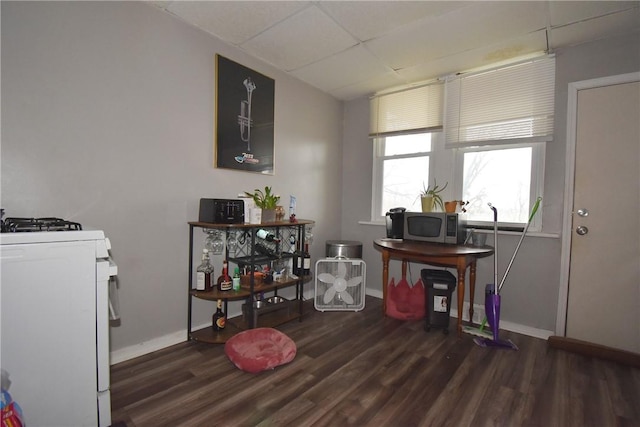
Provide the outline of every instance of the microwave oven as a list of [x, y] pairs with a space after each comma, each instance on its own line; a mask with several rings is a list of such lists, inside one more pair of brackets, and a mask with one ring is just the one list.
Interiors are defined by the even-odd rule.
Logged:
[[460, 244], [464, 243], [465, 239], [464, 221], [458, 213], [434, 212], [404, 212], [403, 225], [403, 239], [439, 243], [456, 244]]

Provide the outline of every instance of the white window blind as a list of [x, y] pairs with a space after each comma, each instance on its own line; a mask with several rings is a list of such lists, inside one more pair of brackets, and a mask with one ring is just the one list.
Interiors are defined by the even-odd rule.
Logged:
[[444, 84], [439, 82], [427, 85], [372, 97], [370, 101], [370, 137], [389, 136], [406, 133], [442, 129], [442, 119]]
[[555, 57], [547, 57], [480, 73], [453, 77], [447, 81], [445, 91], [445, 140], [447, 148], [499, 144], [540, 142], [552, 140], [554, 115]]

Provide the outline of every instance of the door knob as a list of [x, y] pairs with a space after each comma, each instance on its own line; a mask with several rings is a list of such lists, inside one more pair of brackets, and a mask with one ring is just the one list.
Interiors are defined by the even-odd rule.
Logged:
[[583, 208], [577, 210], [577, 214], [581, 217], [587, 217], [589, 215], [589, 211], [587, 209]]
[[585, 226], [578, 226], [576, 229], [576, 233], [579, 235], [586, 235], [589, 231], [587, 227]]

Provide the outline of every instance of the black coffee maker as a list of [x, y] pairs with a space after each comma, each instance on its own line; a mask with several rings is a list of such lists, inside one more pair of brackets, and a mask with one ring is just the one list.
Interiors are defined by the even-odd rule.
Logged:
[[406, 208], [400, 207], [390, 209], [390, 211], [386, 213], [386, 230], [387, 238], [403, 239], [404, 221], [404, 213], [406, 210]]

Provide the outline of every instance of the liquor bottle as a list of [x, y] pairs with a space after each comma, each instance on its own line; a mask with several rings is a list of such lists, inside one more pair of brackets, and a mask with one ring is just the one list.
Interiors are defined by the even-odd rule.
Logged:
[[228, 291], [232, 289], [232, 279], [228, 273], [228, 265], [227, 260], [223, 260], [223, 267], [221, 275], [217, 278], [217, 286], [219, 291]]
[[301, 276], [303, 271], [303, 256], [301, 251], [293, 251], [292, 266], [293, 274], [297, 276]]
[[280, 239], [279, 239], [272, 233], [268, 231], [263, 229], [259, 229], [256, 233], [256, 236], [269, 242], [280, 242]]
[[210, 262], [208, 251], [207, 249], [203, 249], [202, 259], [202, 263], [197, 267], [196, 286], [196, 290], [203, 291], [212, 291], [212, 277], [214, 269]]
[[240, 271], [239, 267], [235, 267], [234, 274], [232, 280], [232, 287], [234, 291], [239, 291], [241, 287], [240, 280]]
[[222, 308], [222, 300], [218, 298], [217, 304], [217, 308], [216, 312], [212, 315], [212, 327], [214, 331], [220, 331], [224, 329], [226, 325], [226, 316]]
[[269, 266], [265, 266], [263, 270], [264, 279], [263, 277], [263, 279], [265, 284], [269, 284], [273, 282], [273, 273], [270, 268]]
[[309, 251], [309, 244], [305, 242], [304, 249], [304, 250], [302, 254], [302, 275], [306, 276], [310, 275], [311, 259]]

